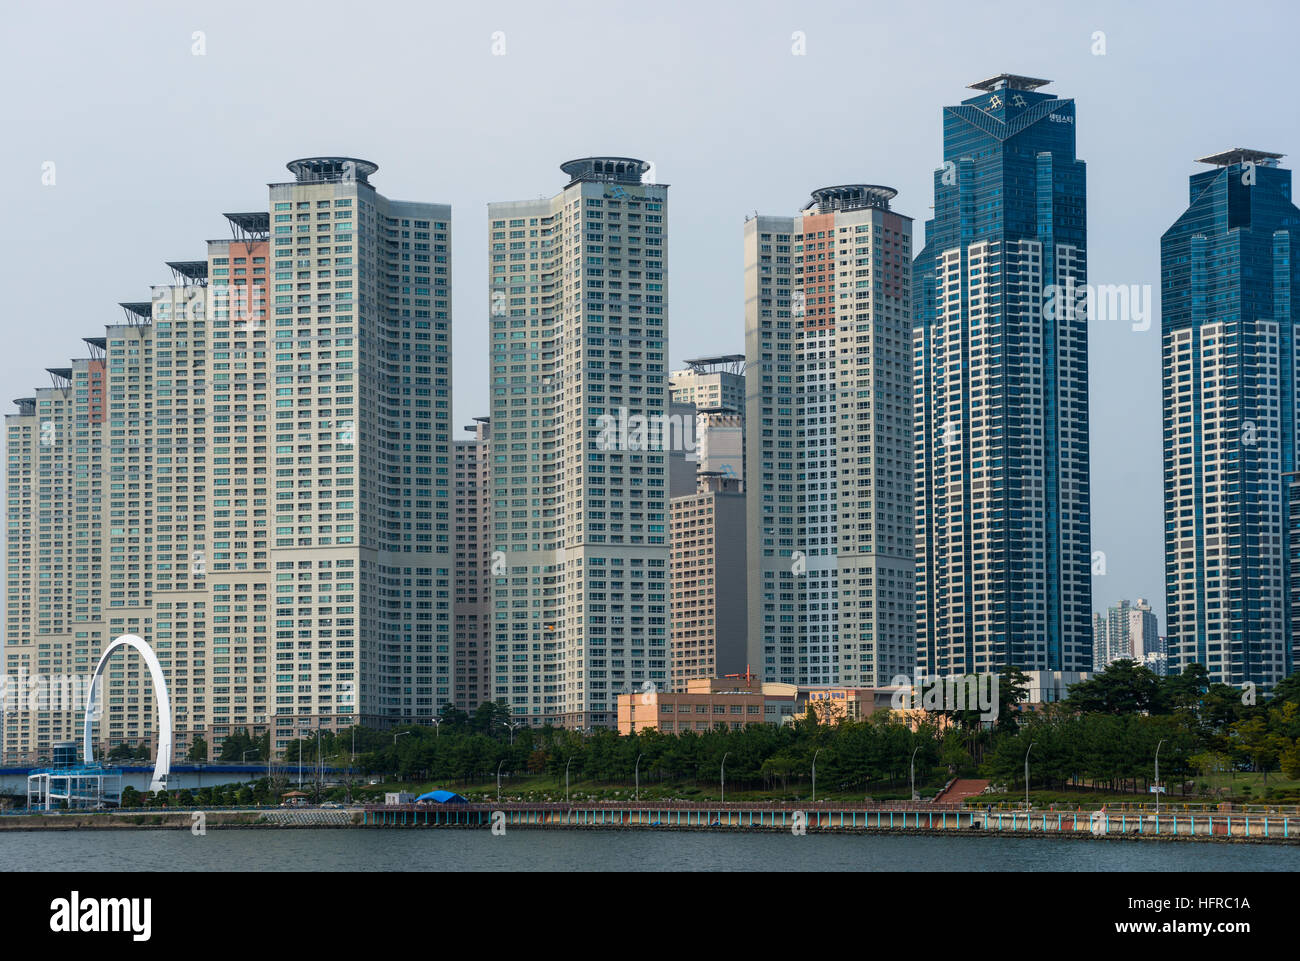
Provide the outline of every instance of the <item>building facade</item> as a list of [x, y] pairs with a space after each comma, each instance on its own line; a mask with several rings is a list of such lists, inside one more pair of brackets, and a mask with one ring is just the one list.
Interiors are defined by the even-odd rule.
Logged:
[[1130, 657], [1164, 676], [1167, 670], [1167, 650], [1165, 638], [1159, 633], [1158, 619], [1148, 601], [1139, 597], [1128, 612], [1128, 629]]
[[[162, 661], [174, 707], [175, 752], [182, 757], [199, 737], [214, 751], [235, 730], [268, 735], [276, 748], [310, 729], [423, 720], [451, 696], [451, 620], [450, 585], [450, 209], [445, 205], [390, 201], [368, 183], [374, 163], [327, 156], [291, 162], [292, 181], [270, 185], [269, 210], [226, 215], [233, 237], [208, 242], [205, 260], [170, 262], [176, 283], [153, 288], [150, 301], [122, 304], [126, 320], [87, 340], [91, 356], [53, 372], [54, 386], [22, 400], [5, 420], [11, 455], [6, 475], [9, 523], [6, 673], [89, 673], [106, 644], [126, 632], [144, 637]], [[112, 660], [96, 740], [106, 747], [156, 738], [153, 698], [134, 655], [118, 654]], [[20, 711], [5, 714], [5, 757], [33, 759], [51, 742], [77, 737], [80, 712]]]
[[745, 449], [744, 427], [745, 413], [745, 356], [739, 354], [688, 360], [686, 368], [672, 373], [670, 383], [670, 404], [675, 409], [680, 405], [690, 405], [695, 411], [695, 422], [693, 458], [697, 472], [721, 474], [739, 481], [743, 490]]
[[688, 679], [683, 691], [656, 691], [619, 695], [617, 699], [617, 728], [620, 734], [633, 734], [652, 729], [670, 734], [701, 733], [720, 729], [739, 730], [751, 724], [783, 725], [793, 720], [799, 708], [799, 690], [791, 685], [758, 681], [756, 676], [749, 673], [715, 678], [701, 677]]
[[1108, 608], [1106, 615], [1094, 614], [1094, 660], [1093, 671], [1100, 672], [1113, 662], [1122, 659], [1133, 660], [1164, 673], [1164, 653], [1163, 642], [1158, 631], [1158, 619], [1146, 599], [1139, 598], [1134, 602], [1124, 599]]
[[670, 382], [671, 399], [676, 402], [693, 405], [700, 410], [724, 410], [743, 414], [745, 404], [744, 355], [726, 355], [686, 361], [687, 367], [671, 373]]
[[747, 666], [746, 621], [747, 599], [745, 500], [738, 478], [710, 472], [699, 473], [697, 493], [672, 499], [670, 533], [670, 690], [682, 691], [690, 678], [713, 677], [743, 673]]
[[744, 415], [739, 413], [706, 411], [698, 413], [696, 421], [697, 469], [698, 473], [717, 473], [728, 479], [734, 479], [742, 491], [744, 484], [745, 446], [744, 431]]
[[481, 703], [493, 700], [492, 679], [490, 607], [491, 547], [489, 438], [490, 417], [478, 417], [466, 430], [473, 433], [473, 439], [459, 439], [454, 442], [455, 468], [454, 482], [455, 562], [454, 630], [455, 678], [452, 703], [462, 710], [472, 713]]
[[744, 226], [746, 319], [746, 489], [749, 539], [749, 662], [764, 680], [798, 684], [880, 685], [912, 670], [914, 651], [914, 542], [911, 339], [911, 220], [889, 209], [895, 190], [874, 185], [849, 185], [815, 190], [809, 204], [795, 216], [756, 216]]
[[1108, 622], [1106, 617], [1100, 613], [1093, 613], [1093, 660], [1092, 671], [1103, 671], [1107, 663], [1108, 649]]
[[617, 695], [668, 682], [668, 456], [662, 439], [638, 436], [634, 418], [662, 425], [668, 401], [667, 369], [666, 185], [642, 182], [650, 164], [631, 158], [591, 157], [562, 164], [568, 183], [553, 198], [489, 204], [492, 549], [504, 567], [492, 577], [493, 699], [506, 701], [520, 722], [583, 728], [615, 726]]
[[1075, 102], [1039, 90], [1048, 81], [1003, 74], [973, 85], [978, 94], [944, 110], [944, 165], [934, 172], [934, 218], [926, 223], [926, 244], [914, 264], [917, 517], [917, 673], [921, 676], [992, 672], [1009, 663], [1025, 670], [1078, 672], [1092, 668], [1087, 319], [1075, 292], [1087, 288], [1085, 166], [1075, 155]]
[[1190, 177], [1189, 206], [1161, 239], [1167, 624], [1170, 670], [1178, 673], [1192, 663], [1204, 664], [1213, 680], [1234, 685], [1252, 682], [1267, 689], [1294, 670], [1295, 658], [1288, 537], [1288, 502], [1285, 475], [1296, 470], [1297, 365], [1300, 361], [1293, 330], [1300, 315], [1300, 270], [1295, 253], [1300, 236], [1300, 214], [1292, 200], [1290, 172], [1277, 165], [1281, 154], [1238, 148], [1201, 159], [1211, 167]]

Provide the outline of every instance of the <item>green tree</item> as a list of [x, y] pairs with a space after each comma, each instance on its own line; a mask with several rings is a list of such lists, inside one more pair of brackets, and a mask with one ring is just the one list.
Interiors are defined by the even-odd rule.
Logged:
[[811, 731], [816, 730], [819, 726], [819, 719], [816, 707], [816, 702], [810, 699], [807, 703], [805, 715], [802, 719], [801, 724], [803, 731]]
[[442, 731], [446, 734], [463, 732], [468, 729], [470, 718], [467, 712], [454, 706], [453, 704], [447, 703], [439, 710], [439, 716]]
[[[231, 733], [224, 739], [218, 760], [223, 761], [261, 760], [260, 746], [249, 734], [245, 727]], [[257, 754], [251, 754], [245, 759], [245, 753], [256, 750]]]
[[1064, 702], [1072, 708], [1087, 713], [1129, 714], [1150, 710], [1156, 701], [1160, 680], [1150, 669], [1129, 659], [1121, 659], [1113, 662], [1103, 671], [1090, 679], [1071, 686]]
[[1297, 671], [1279, 682], [1273, 689], [1269, 703], [1278, 706], [1285, 702], [1300, 704], [1300, 671]]
[[1250, 759], [1254, 768], [1263, 771], [1266, 784], [1268, 768], [1278, 760], [1283, 748], [1283, 739], [1269, 730], [1267, 718], [1257, 716], [1237, 722], [1230, 727], [1234, 742], [1240, 751]]
[[994, 730], [1001, 734], [1015, 734], [1020, 728], [1021, 703], [1028, 702], [1030, 679], [1018, 666], [1005, 665], [1000, 673], [998, 688], [998, 712]]
[[1300, 780], [1300, 741], [1293, 741], [1290, 745], [1284, 748], [1280, 754], [1279, 761], [1283, 774], [1288, 778], [1294, 780]]
[[200, 736], [196, 735], [185, 758], [190, 761], [207, 761], [208, 757], [209, 749], [207, 742]]

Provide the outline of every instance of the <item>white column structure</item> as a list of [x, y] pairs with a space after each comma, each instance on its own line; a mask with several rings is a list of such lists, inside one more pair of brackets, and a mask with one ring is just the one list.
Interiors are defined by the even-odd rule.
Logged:
[[91, 696], [87, 703], [84, 725], [84, 758], [87, 765], [93, 762], [93, 752], [91, 728], [95, 706], [102, 700], [102, 694], [96, 694], [96, 687], [106, 667], [109, 658], [120, 648], [128, 646], [135, 648], [142, 656], [150, 672], [159, 713], [159, 740], [154, 772], [150, 788], [154, 792], [165, 790], [169, 774], [173, 739], [171, 706], [165, 679], [160, 662], [151, 647], [140, 636], [127, 634], [119, 637], [109, 644], [101, 656], [91, 680]]

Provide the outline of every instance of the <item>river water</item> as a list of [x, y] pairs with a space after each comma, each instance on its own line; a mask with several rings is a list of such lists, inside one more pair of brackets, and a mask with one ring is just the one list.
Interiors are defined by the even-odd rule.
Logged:
[[946, 837], [631, 831], [512, 830], [499, 837], [486, 830], [432, 829], [214, 829], [199, 837], [184, 830], [40, 831], [0, 833], [0, 871], [141, 871], [174, 870], [233, 871], [710, 871], [714, 870], [825, 871], [1293, 871], [1300, 870], [1300, 846], [1146, 841], [1065, 840], [1001, 837]]

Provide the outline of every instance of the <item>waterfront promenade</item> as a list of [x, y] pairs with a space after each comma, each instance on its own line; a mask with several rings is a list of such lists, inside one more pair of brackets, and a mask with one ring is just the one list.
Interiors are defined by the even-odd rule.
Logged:
[[1300, 843], [1300, 816], [1289, 814], [1104, 811], [988, 811], [954, 805], [930, 804], [888, 805], [824, 803], [799, 805], [673, 802], [568, 804], [567, 803], [501, 803], [366, 805], [355, 816], [361, 826], [381, 828], [488, 828], [496, 825], [505, 829], [633, 829], [847, 833], [997, 834], [1067, 837], [1203, 840]]

